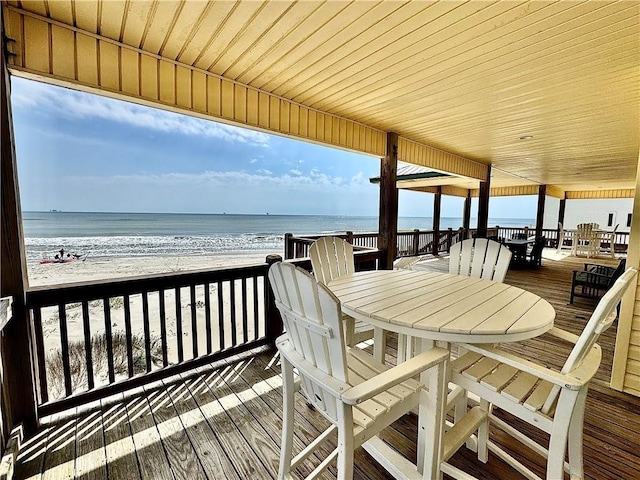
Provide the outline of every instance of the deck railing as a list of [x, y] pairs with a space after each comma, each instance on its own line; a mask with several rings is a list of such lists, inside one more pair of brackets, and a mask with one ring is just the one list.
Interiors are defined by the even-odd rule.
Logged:
[[[416, 229], [411, 231], [402, 231], [397, 233], [396, 258], [410, 256], [424, 255], [434, 253], [434, 230], [420, 230]], [[286, 233], [284, 238], [285, 250], [285, 258], [290, 259], [308, 257], [311, 244], [324, 235], [317, 235], [297, 237], [290, 233]], [[344, 233], [331, 234], [345, 239], [354, 245], [354, 250], [377, 249], [378, 232], [356, 233], [348, 231]], [[462, 229], [449, 229], [440, 231], [435, 252], [442, 253], [449, 252], [451, 245], [460, 241], [476, 233], [474, 228], [467, 233]], [[495, 234], [494, 229], [490, 229], [490, 234]]]
[[[136, 277], [54, 286], [31, 288], [27, 293], [27, 304], [32, 320], [37, 391], [38, 415], [43, 416], [76, 406], [166, 377], [194, 367], [272, 342], [282, 333], [282, 324], [272, 304], [267, 278], [269, 263], [282, 258], [271, 255], [264, 264]], [[375, 269], [380, 252], [376, 250], [356, 254], [357, 269]], [[310, 269], [309, 259], [295, 261], [304, 268]]]
[[[455, 230], [450, 228], [440, 231], [436, 249], [434, 251], [434, 230], [424, 230], [402, 231], [397, 233], [396, 250], [395, 258], [449, 252], [451, 245], [474, 236], [477, 229], [471, 229], [467, 232], [462, 228]], [[297, 237], [290, 233], [286, 233], [284, 238], [285, 250], [284, 258], [291, 259], [308, 257], [311, 244], [324, 235], [317, 235]], [[344, 233], [336, 233], [332, 235], [345, 239], [354, 245], [354, 250], [377, 249], [377, 232], [357, 233], [348, 231]], [[517, 235], [528, 237], [535, 235], [535, 229], [528, 227], [508, 227], [496, 226], [487, 228], [487, 234], [488, 238], [502, 239], [511, 238]], [[626, 252], [628, 245], [628, 233], [622, 232], [616, 234], [615, 243], [616, 252]], [[543, 229], [547, 247], [557, 247], [558, 237], [558, 229]], [[603, 243], [603, 247], [609, 247]]]

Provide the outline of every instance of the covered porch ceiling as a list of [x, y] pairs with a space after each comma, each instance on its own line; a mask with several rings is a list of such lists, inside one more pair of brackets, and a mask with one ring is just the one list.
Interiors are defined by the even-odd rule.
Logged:
[[[379, 156], [386, 155], [386, 131], [399, 133], [399, 160], [454, 174], [451, 188], [476, 189], [478, 180], [486, 179], [487, 165], [492, 165], [493, 187], [534, 188], [545, 183], [555, 195], [626, 196], [633, 192], [639, 150], [640, 92], [640, 5], [639, 1], [527, 2], [338, 1], [272, 2], [242, 1], [124, 1], [10, 0], [2, 4], [12, 73], [65, 86]], [[415, 188], [427, 188], [444, 184], [442, 179]]]

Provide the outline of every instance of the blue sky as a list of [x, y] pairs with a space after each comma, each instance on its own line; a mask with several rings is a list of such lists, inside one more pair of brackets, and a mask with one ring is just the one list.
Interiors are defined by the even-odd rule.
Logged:
[[[370, 184], [369, 178], [379, 174], [379, 159], [161, 110], [12, 77], [12, 94], [18, 170], [23, 210], [105, 211], [122, 212], [321, 214], [377, 216], [378, 212], [378, 185]], [[515, 197], [508, 202], [492, 199], [491, 217], [531, 218], [535, 216], [535, 199], [531, 197]], [[400, 191], [399, 216], [431, 216], [433, 195]], [[462, 199], [443, 197], [442, 216], [459, 217], [462, 212]]]

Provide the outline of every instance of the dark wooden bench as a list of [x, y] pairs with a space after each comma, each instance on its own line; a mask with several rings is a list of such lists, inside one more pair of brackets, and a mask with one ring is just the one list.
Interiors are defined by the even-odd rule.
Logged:
[[598, 298], [604, 294], [624, 271], [626, 260], [622, 259], [617, 267], [613, 267], [589, 263], [584, 263], [584, 270], [574, 270], [572, 280], [570, 302], [572, 304], [575, 296], [590, 298]]

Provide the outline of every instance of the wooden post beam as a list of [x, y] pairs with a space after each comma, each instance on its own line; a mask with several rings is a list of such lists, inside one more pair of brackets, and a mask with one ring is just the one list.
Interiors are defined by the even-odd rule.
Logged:
[[546, 195], [547, 185], [539, 185], [538, 198], [535, 235], [537, 238], [543, 235], [544, 212], [545, 208]]
[[381, 160], [380, 179], [379, 231], [378, 232], [378, 248], [385, 252], [380, 261], [380, 269], [392, 269], [396, 253], [397, 233], [398, 201], [398, 192], [396, 184], [397, 178], [398, 144], [398, 134], [389, 131], [387, 138], [386, 156]]
[[7, 62], [7, 46], [5, 41], [4, 22], [0, 8], [0, 22], [2, 26], [0, 52], [1, 73], [0, 78], [0, 100], [1, 106], [0, 127], [1, 135], [0, 158], [0, 207], [1, 211], [0, 232], [0, 263], [1, 267], [0, 296], [13, 298], [13, 309], [11, 317], [2, 333], [0, 344], [4, 368], [4, 387], [8, 392], [9, 402], [7, 416], [9, 426], [8, 431], [22, 422], [26, 435], [34, 432], [37, 426], [36, 413], [36, 404], [31, 362], [29, 318], [25, 303], [27, 280], [19, 191], [18, 186], [10, 95], [10, 83]]
[[440, 226], [441, 212], [442, 187], [438, 186], [435, 194], [434, 195], [433, 227], [433, 245], [432, 251], [433, 255], [437, 255], [439, 251]]
[[463, 223], [462, 227], [464, 231], [464, 238], [469, 238], [469, 237], [471, 210], [472, 199], [471, 194], [471, 190], [467, 190], [467, 195], [464, 202], [463, 213]]
[[557, 233], [558, 243], [560, 240], [560, 224], [562, 224], [564, 229], [565, 228], [566, 228], [564, 224], [565, 213], [566, 207], [566, 193], [564, 198], [560, 199], [559, 205], [558, 218]]
[[480, 238], [486, 238], [488, 225], [488, 224], [490, 189], [491, 167], [490, 165], [488, 168], [486, 181], [480, 182], [478, 204], [478, 220], [476, 237]]

